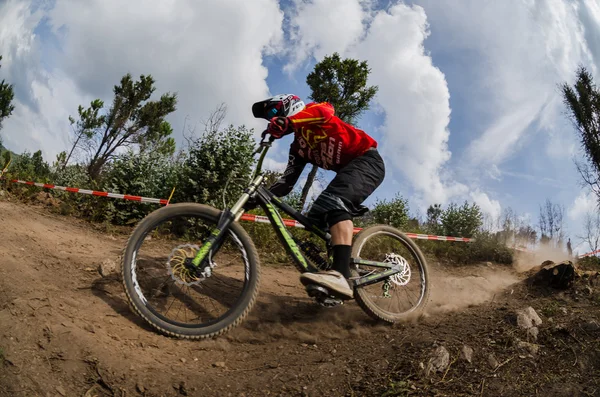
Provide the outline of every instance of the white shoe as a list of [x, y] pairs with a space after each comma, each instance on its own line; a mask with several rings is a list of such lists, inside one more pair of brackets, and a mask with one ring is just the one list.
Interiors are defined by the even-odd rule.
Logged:
[[332, 292], [332, 294], [349, 299], [353, 299], [353, 289], [350, 287], [348, 282], [340, 272], [333, 270], [315, 273], [308, 272], [304, 273], [300, 276], [300, 280], [304, 286], [305, 285], [315, 284], [326, 288]]

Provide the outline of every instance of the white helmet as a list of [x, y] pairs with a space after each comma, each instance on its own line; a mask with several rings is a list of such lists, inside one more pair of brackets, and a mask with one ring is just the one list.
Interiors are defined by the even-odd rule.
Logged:
[[295, 115], [304, 109], [305, 104], [298, 96], [291, 94], [279, 94], [265, 100], [253, 104], [252, 111], [255, 118], [262, 118], [269, 120], [274, 117], [286, 117]]

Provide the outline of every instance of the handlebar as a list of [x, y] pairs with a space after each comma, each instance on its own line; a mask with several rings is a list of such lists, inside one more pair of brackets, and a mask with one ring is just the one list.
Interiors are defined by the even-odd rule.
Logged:
[[[260, 153], [260, 156], [257, 163], [255, 170], [253, 174], [253, 179], [260, 175], [262, 171], [262, 165], [265, 157], [268, 150], [272, 145], [272, 144], [275, 139], [272, 135], [268, 134], [267, 130], [265, 130], [261, 135], [262, 138], [260, 142], [259, 146], [253, 155]], [[268, 135], [268, 139], [266, 139], [267, 135]]]

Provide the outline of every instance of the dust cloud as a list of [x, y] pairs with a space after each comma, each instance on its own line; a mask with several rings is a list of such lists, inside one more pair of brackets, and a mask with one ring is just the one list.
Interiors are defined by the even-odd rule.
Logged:
[[466, 273], [464, 269], [455, 269], [433, 270], [430, 300], [427, 311], [428, 314], [433, 314], [458, 310], [475, 305], [479, 305], [492, 300], [494, 296], [520, 280], [518, 276], [511, 267], [494, 268], [483, 265], [478, 267], [470, 268]]
[[543, 246], [532, 252], [518, 252], [515, 256], [515, 261], [513, 265], [516, 271], [520, 273], [526, 272], [548, 260], [558, 263], [567, 260], [573, 261], [575, 259], [569, 257], [567, 253], [560, 249], [547, 246]]

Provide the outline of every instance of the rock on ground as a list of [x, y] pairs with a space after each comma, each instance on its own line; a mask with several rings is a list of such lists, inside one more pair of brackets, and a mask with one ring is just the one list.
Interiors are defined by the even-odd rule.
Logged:
[[517, 325], [524, 329], [528, 329], [534, 326], [538, 326], [542, 324], [542, 320], [536, 312], [532, 307], [527, 307], [527, 308], [517, 311]]
[[469, 363], [472, 363], [472, 359], [474, 351], [472, 348], [466, 345], [463, 345], [461, 352], [461, 358]]
[[103, 277], [107, 277], [114, 274], [118, 274], [120, 269], [120, 266], [118, 266], [116, 261], [111, 259], [105, 259], [105, 260], [101, 262], [98, 266], [98, 270], [99, 274]]
[[448, 367], [449, 363], [450, 356], [448, 351], [444, 346], [440, 346], [435, 349], [429, 361], [427, 366], [426, 373], [428, 375], [433, 372], [442, 372]]

